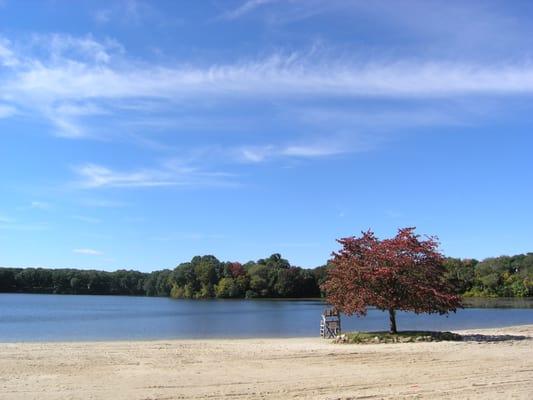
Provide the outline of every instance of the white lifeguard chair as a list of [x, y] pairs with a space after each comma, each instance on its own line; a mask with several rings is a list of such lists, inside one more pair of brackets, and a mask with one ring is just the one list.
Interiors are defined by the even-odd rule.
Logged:
[[320, 330], [320, 336], [323, 338], [334, 338], [341, 334], [341, 325], [340, 314], [335, 308], [329, 308], [325, 309], [321, 317]]

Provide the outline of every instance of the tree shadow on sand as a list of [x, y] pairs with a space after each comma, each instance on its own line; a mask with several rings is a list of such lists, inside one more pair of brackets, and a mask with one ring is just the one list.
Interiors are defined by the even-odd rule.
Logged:
[[513, 341], [530, 340], [533, 338], [529, 336], [517, 335], [495, 335], [473, 334], [465, 334], [461, 335], [462, 341], [483, 342], [494, 342]]

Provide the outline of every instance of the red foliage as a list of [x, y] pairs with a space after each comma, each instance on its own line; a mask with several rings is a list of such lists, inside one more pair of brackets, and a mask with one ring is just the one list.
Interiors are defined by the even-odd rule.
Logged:
[[437, 313], [444, 314], [461, 307], [461, 301], [444, 278], [443, 256], [438, 250], [438, 242], [434, 236], [422, 241], [414, 232], [415, 228], [402, 228], [394, 238], [382, 240], [377, 239], [372, 231], [363, 232], [361, 238], [350, 237], [337, 240], [343, 247], [339, 252], [333, 253], [332, 267], [328, 273], [328, 278], [322, 287], [326, 294], [328, 302], [340, 311], [347, 314], [365, 315], [368, 306], [374, 306], [379, 309], [389, 311], [391, 315], [391, 332], [396, 330], [394, 319], [395, 310], [412, 311], [416, 313]]
[[233, 278], [236, 278], [240, 276], [245, 274], [245, 271], [242, 265], [238, 262], [232, 262], [228, 267], [228, 269], [230, 272]]

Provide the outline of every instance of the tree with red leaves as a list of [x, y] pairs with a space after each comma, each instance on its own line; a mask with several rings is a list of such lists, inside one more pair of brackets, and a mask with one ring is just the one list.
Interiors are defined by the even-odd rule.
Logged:
[[446, 314], [451, 311], [455, 312], [458, 307], [462, 307], [460, 297], [456, 295], [444, 276], [445, 270], [443, 265], [444, 257], [438, 250], [437, 237], [428, 237], [424, 240], [414, 233], [415, 228], [404, 228], [399, 230], [397, 235], [391, 239], [379, 240], [372, 231], [362, 232], [362, 237], [350, 237], [337, 240], [342, 246], [341, 251], [333, 253], [332, 266], [328, 273], [328, 278], [322, 287], [326, 294], [327, 301], [337, 309], [348, 315], [356, 314], [362, 316], [366, 314], [368, 306], [373, 306], [380, 310], [389, 312], [391, 333], [397, 333], [396, 318], [396, 310], [420, 313], [433, 313]]
[[245, 271], [241, 263], [237, 262], [232, 262], [227, 264], [227, 269], [232, 278], [237, 278], [240, 276], [245, 275]]

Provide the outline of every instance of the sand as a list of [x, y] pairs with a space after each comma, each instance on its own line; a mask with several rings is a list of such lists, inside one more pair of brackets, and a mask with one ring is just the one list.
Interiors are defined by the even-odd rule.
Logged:
[[[32, 343], [0, 344], [0, 399], [219, 399], [377, 399], [533, 399], [533, 324], [502, 329], [478, 330], [468, 333], [494, 336], [471, 336], [468, 342], [455, 342], [355, 345], [340, 345], [316, 338], [224, 340], [188, 340], [113, 342]], [[486, 339], [503, 339], [495, 342]]]

